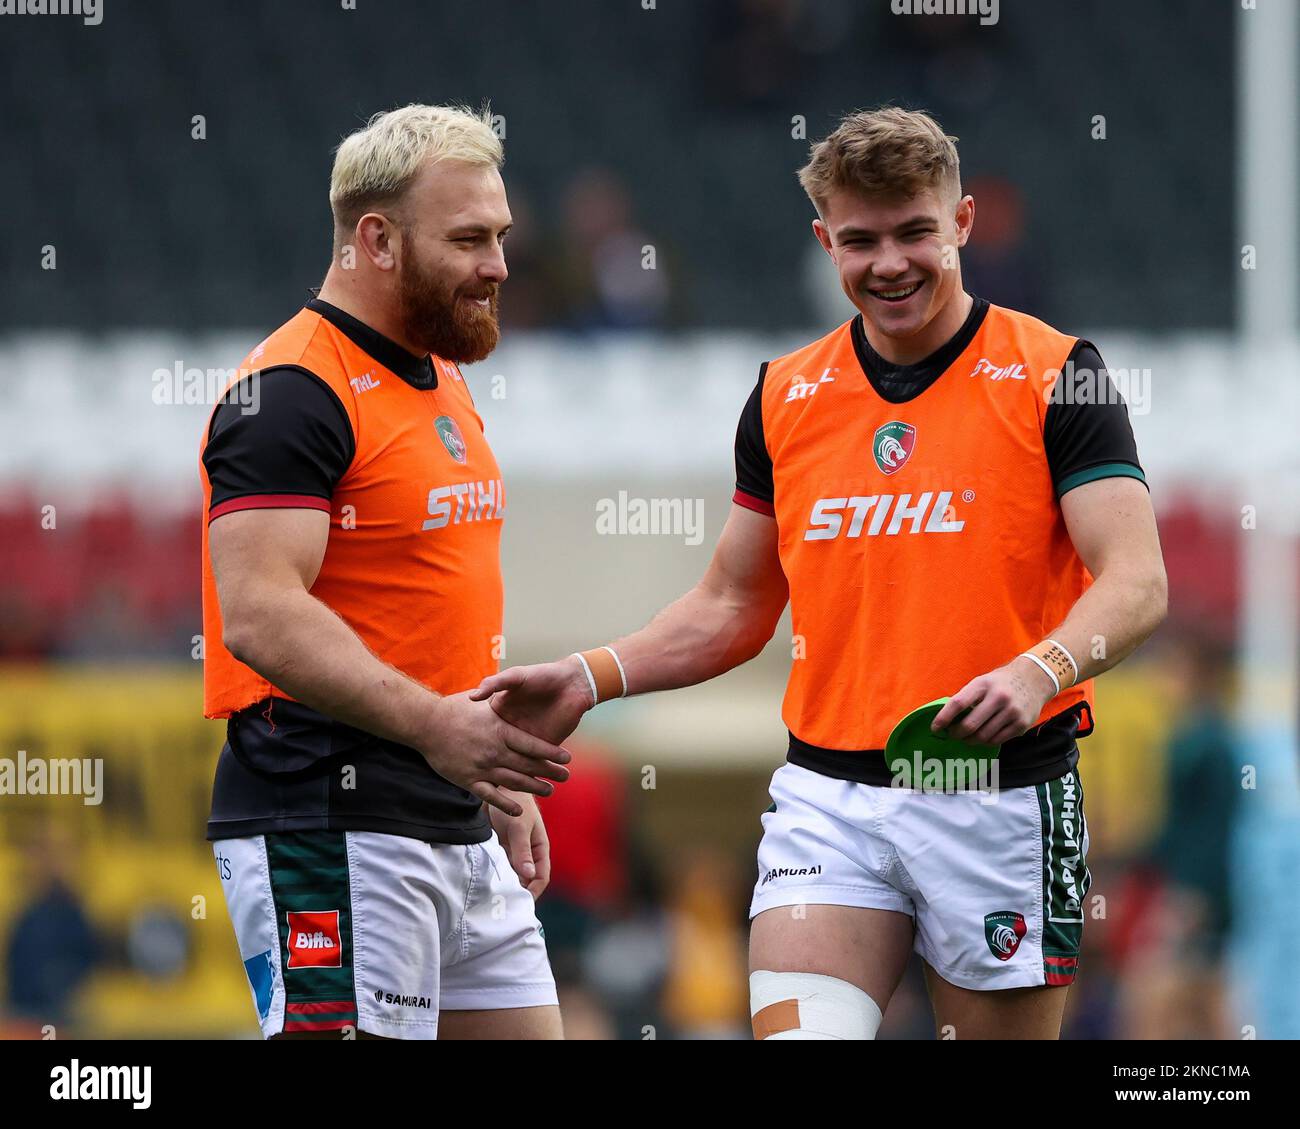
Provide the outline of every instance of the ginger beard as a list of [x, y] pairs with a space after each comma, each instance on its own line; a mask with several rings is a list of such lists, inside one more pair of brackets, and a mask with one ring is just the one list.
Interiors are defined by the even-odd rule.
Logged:
[[[398, 280], [399, 315], [406, 340], [434, 355], [458, 363], [473, 363], [487, 357], [497, 345], [500, 333], [498, 318], [498, 286], [494, 283], [483, 283], [471, 288], [452, 288], [418, 262], [411, 242], [408, 253], [402, 257]], [[477, 302], [486, 298], [486, 306]]]

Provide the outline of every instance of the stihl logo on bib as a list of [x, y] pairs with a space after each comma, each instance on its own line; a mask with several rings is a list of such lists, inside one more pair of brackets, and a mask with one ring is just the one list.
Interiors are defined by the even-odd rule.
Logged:
[[296, 912], [291, 911], [287, 914], [289, 933], [288, 942], [289, 968], [319, 967], [342, 967], [342, 948], [340, 936], [339, 910], [328, 911]]
[[[857, 538], [863, 535], [867, 516], [871, 512], [871, 522], [865, 529], [866, 536], [896, 536], [906, 528], [908, 533], [960, 533], [965, 527], [965, 520], [956, 518], [952, 501], [953, 491], [932, 492], [927, 491], [920, 494], [914, 505], [911, 494], [860, 496], [819, 499], [814, 503], [803, 539], [807, 541], [832, 540], [842, 537]], [[845, 517], [850, 511], [852, 516], [845, 527]]]

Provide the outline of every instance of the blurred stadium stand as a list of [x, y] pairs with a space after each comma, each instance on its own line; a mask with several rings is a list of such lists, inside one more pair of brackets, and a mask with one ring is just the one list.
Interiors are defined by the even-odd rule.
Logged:
[[[102, 25], [77, 34], [57, 20], [31, 21], [0, 42], [11, 94], [0, 128], [4, 150], [36, 158], [12, 162], [0, 186], [0, 211], [12, 236], [0, 245], [1, 327], [263, 326], [323, 275], [328, 256], [327, 180], [333, 145], [373, 111], [409, 101], [488, 100], [507, 123], [508, 187], [535, 229], [516, 233], [539, 249], [504, 297], [509, 320], [516, 291], [547, 295], [518, 309], [524, 322], [584, 326], [592, 323], [591, 293], [575, 292], [571, 214], [595, 170], [628, 197], [629, 225], [657, 247], [674, 288], [650, 312], [668, 326], [803, 327], [816, 312], [799, 279], [811, 210], [792, 176], [808, 145], [793, 135], [796, 114], [814, 139], [843, 111], [888, 100], [929, 108], [963, 141], [965, 176], [1011, 182], [1024, 202], [1016, 236], [1040, 281], [1030, 311], [1051, 320], [1150, 329], [1229, 326], [1232, 304], [1221, 280], [1233, 255], [1232, 5], [1212, 0], [1149, 0], [1122, 8], [1097, 0], [1056, 4], [1003, 2], [1000, 25], [989, 30], [968, 19], [893, 17], [887, 5], [848, 0], [661, 0], [654, 11], [606, 0], [565, 0], [564, 5], [440, 0], [439, 4], [361, 3], [355, 12], [318, 0], [170, 5], [116, 0]], [[58, 270], [35, 270], [43, 245], [58, 248]], [[1106, 141], [1091, 141], [1094, 114], [1106, 116]], [[190, 140], [193, 115], [205, 116], [206, 140]]]

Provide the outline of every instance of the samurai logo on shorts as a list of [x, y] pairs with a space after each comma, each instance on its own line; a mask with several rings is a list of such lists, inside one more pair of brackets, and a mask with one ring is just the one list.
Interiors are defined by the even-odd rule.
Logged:
[[448, 452], [458, 463], [465, 464], [467, 457], [467, 446], [457, 423], [452, 417], [444, 415], [437, 418], [434, 422], [435, 427], [442, 441]]
[[288, 965], [290, 969], [309, 967], [338, 968], [342, 966], [342, 950], [338, 910], [302, 912], [288, 911]]
[[1027, 931], [1026, 921], [1022, 914], [1014, 911], [1000, 911], [986, 915], [984, 920], [986, 940], [993, 955], [1001, 961], [1007, 961], [1014, 955]]
[[900, 469], [908, 460], [914, 448], [916, 439], [916, 428], [912, 425], [899, 421], [893, 421], [878, 428], [873, 439], [873, 456], [878, 467], [884, 474], [891, 475]]

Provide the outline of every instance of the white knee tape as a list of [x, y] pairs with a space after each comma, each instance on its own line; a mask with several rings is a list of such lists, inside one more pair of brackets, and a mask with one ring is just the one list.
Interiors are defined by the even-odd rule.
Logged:
[[757, 971], [750, 975], [751, 1016], [756, 1039], [768, 1040], [813, 1039], [851, 1040], [873, 1040], [883, 1018], [880, 1009], [867, 993], [844, 980], [819, 974]]

